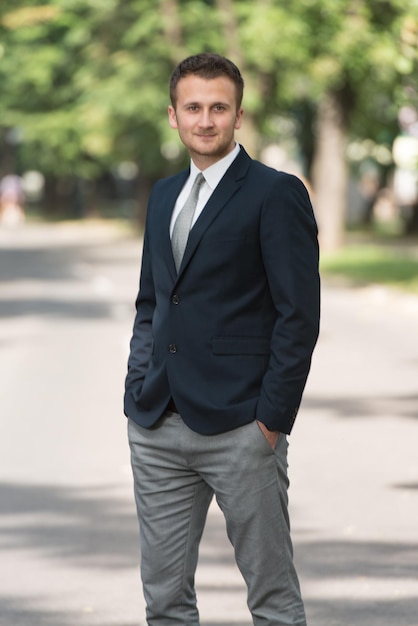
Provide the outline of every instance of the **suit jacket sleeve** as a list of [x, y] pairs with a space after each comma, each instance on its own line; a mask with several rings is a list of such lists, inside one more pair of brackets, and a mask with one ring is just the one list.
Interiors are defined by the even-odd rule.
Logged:
[[307, 191], [302, 182], [294, 176], [281, 175], [265, 197], [260, 224], [260, 243], [269, 287], [277, 316], [271, 340], [271, 350], [268, 368], [264, 376], [257, 408], [257, 418], [270, 429], [290, 433], [300, 404], [310, 367], [312, 354], [319, 333], [320, 285], [318, 267], [319, 256], [316, 223]]

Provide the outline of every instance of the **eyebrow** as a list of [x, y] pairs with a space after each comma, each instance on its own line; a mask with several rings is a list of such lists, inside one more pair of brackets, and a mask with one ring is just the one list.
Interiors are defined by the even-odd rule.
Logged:
[[[227, 108], [231, 106], [229, 103], [221, 101], [216, 101], [212, 103], [208, 106], [214, 107], [215, 106], [223, 106]], [[188, 102], [186, 102], [182, 105], [185, 107], [194, 106], [202, 106], [202, 103], [197, 101], [192, 101]]]

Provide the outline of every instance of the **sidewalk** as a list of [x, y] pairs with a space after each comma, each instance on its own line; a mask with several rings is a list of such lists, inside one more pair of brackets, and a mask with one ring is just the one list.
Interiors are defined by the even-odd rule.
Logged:
[[[0, 453], [0, 626], [145, 626], [138, 570], [138, 537], [121, 396], [138, 279], [140, 246], [139, 239], [95, 225], [66, 228], [47, 225], [0, 237], [0, 418], [1, 422]], [[375, 287], [354, 290], [326, 285], [323, 290], [323, 322], [304, 401], [290, 439], [290, 497], [295, 553], [310, 626], [418, 626], [418, 323], [417, 300]], [[245, 602], [245, 590], [224, 532], [224, 523], [218, 508], [212, 505], [201, 548], [197, 584], [202, 626], [249, 626], [251, 622]]]

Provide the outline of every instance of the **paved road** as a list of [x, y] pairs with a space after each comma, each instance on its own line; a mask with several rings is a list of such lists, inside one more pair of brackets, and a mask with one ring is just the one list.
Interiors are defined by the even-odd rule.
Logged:
[[[18, 231], [0, 231], [0, 626], [139, 626], [145, 624], [138, 572], [138, 540], [121, 397], [137, 284], [140, 244], [137, 238], [102, 224], [82, 225], [28, 226]], [[290, 440], [291, 509], [295, 550], [310, 626], [418, 626], [418, 301], [376, 288], [352, 290], [329, 284], [324, 288], [322, 332], [302, 408]], [[205, 534], [197, 577], [202, 626], [250, 626], [243, 584], [236, 570], [219, 511], [212, 506]]]

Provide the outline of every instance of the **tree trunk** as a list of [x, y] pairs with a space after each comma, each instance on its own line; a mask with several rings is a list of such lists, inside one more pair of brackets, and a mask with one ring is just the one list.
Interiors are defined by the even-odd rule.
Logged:
[[176, 66], [186, 55], [182, 26], [179, 13], [179, 5], [178, 0], [160, 0], [160, 11], [162, 28], [167, 39], [170, 43], [169, 50], [172, 63]]
[[329, 93], [323, 100], [319, 106], [316, 127], [316, 144], [312, 168], [313, 196], [313, 204], [319, 227], [319, 239], [322, 250], [335, 250], [342, 246], [344, 241], [348, 171], [346, 159], [346, 126], [342, 104], [336, 94]]
[[236, 140], [243, 145], [251, 157], [255, 158], [259, 157], [260, 149], [259, 133], [254, 115], [249, 112], [245, 112], [245, 90], [257, 90], [261, 88], [257, 85], [255, 85], [252, 77], [246, 70], [245, 57], [239, 39], [239, 29], [237, 19], [234, 10], [234, 4], [233, 0], [216, 0], [216, 5], [220, 17], [222, 30], [224, 34], [226, 49], [226, 56], [234, 63], [238, 66], [244, 78], [246, 87], [244, 91], [244, 115], [242, 127], [236, 133]]

